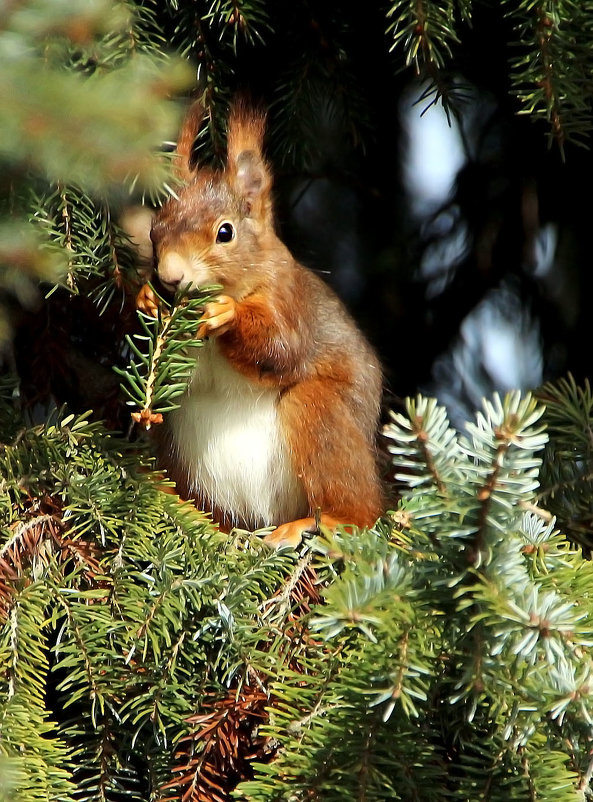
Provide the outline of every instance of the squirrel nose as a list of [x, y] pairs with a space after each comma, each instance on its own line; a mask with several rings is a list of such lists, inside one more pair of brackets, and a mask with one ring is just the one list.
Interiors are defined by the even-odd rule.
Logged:
[[173, 291], [177, 290], [177, 289], [181, 283], [181, 279], [170, 280], [166, 280], [159, 276], [162, 285], [167, 289]]
[[174, 251], [168, 251], [161, 255], [158, 261], [157, 273], [162, 284], [168, 288], [174, 290], [178, 288], [184, 278], [187, 263], [181, 254]]

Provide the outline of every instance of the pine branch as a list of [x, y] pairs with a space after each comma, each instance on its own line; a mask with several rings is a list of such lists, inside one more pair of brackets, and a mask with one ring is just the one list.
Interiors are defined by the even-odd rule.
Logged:
[[583, 4], [572, 0], [558, 2], [521, 0], [511, 12], [516, 22], [517, 39], [524, 52], [511, 60], [511, 77], [515, 93], [521, 105], [520, 113], [527, 114], [534, 120], [545, 119], [550, 126], [550, 139], [556, 141], [562, 152], [566, 141], [580, 142], [590, 132], [592, 124], [591, 108], [588, 99], [591, 87], [590, 69], [591, 59], [589, 49], [582, 41], [582, 31], [588, 23], [587, 11]]
[[388, 26], [387, 32], [392, 38], [391, 50], [401, 55], [406, 67], [413, 67], [415, 74], [426, 84], [417, 102], [426, 103], [424, 111], [441, 101], [446, 114], [458, 114], [459, 106], [467, 100], [467, 91], [450, 72], [449, 66], [452, 61], [454, 48], [459, 44], [459, 32], [460, 22], [468, 24], [471, 20], [471, 10], [472, 0], [437, 2], [433, 0], [397, 0], [389, 6], [387, 13]]
[[219, 39], [228, 42], [234, 54], [236, 55], [241, 40], [250, 45], [264, 44], [264, 32], [272, 29], [265, 0], [211, 0], [209, 10], [205, 18], [218, 33]]
[[195, 359], [191, 354], [192, 349], [202, 346], [202, 341], [195, 336], [204, 305], [212, 299], [217, 287], [201, 287], [198, 297], [188, 297], [186, 293], [176, 296], [170, 306], [160, 297], [159, 315], [155, 318], [142, 312], [138, 313], [144, 333], [125, 337], [133, 355], [127, 370], [115, 368], [116, 372], [124, 379], [123, 390], [130, 399], [128, 403], [141, 409], [131, 413], [134, 420], [149, 429], [152, 424], [162, 422], [162, 413], [176, 408], [175, 399], [187, 391], [188, 383], [195, 369]]
[[393, 423], [385, 426], [383, 434], [391, 441], [388, 446], [389, 451], [396, 459], [397, 469], [405, 471], [396, 475], [395, 479], [409, 486], [425, 485], [433, 484], [440, 495], [447, 495], [447, 483], [457, 474], [454, 463], [462, 458], [462, 452], [457, 441], [457, 434], [448, 421], [446, 411], [443, 407], [438, 407], [435, 399], [424, 399], [419, 396], [414, 400], [410, 399], [406, 401], [406, 416], [390, 412]]
[[[420, 400], [408, 406], [408, 419], [395, 415], [388, 429], [395, 460], [408, 460], [400, 478], [407, 486], [402, 518], [408, 543], [393, 550], [388, 530], [352, 536], [342, 533], [313, 545], [324, 566], [337, 560], [335, 576], [310, 624], [324, 639], [324, 648], [316, 651], [309, 641], [310, 672], [329, 677], [322, 696], [313, 701], [296, 677], [286, 673], [272, 685], [272, 717], [264, 732], [285, 745], [270, 766], [261, 766], [254, 780], [240, 786], [250, 800], [264, 800], [275, 794], [313, 794], [324, 799], [338, 799], [355, 789], [351, 755], [365, 755], [357, 775], [368, 799], [441, 799], [447, 792], [460, 799], [472, 798], [476, 788], [487, 799], [496, 799], [503, 780], [504, 793], [544, 793], [554, 765], [562, 779], [554, 788], [561, 798], [570, 798], [588, 768], [586, 759], [575, 769], [568, 766], [580, 737], [591, 744], [590, 698], [582, 693], [592, 671], [586, 652], [593, 633], [590, 615], [581, 608], [564, 582], [577, 563], [585, 568], [584, 587], [590, 572], [578, 551], [561, 551], [562, 537], [536, 512], [525, 513], [519, 501], [533, 499], [539, 456], [546, 437], [539, 423], [542, 411], [531, 398], [512, 394], [485, 404], [485, 410], [469, 428], [470, 438], [457, 438], [437, 405]], [[481, 558], [468, 564], [462, 543], [479, 544]], [[560, 719], [567, 739], [570, 746], [560, 747], [554, 723]], [[549, 763], [537, 759], [544, 742], [551, 755]], [[544, 716], [537, 700], [549, 699]], [[442, 742], [447, 756], [433, 748]], [[347, 760], [349, 782], [342, 775]], [[326, 669], [313, 668], [317, 658]]]
[[556, 516], [568, 535], [589, 550], [593, 542], [593, 520], [589, 500], [593, 487], [593, 395], [588, 381], [581, 387], [577, 386], [573, 377], [569, 375], [555, 383], [548, 383], [540, 390], [539, 397], [546, 405], [545, 419], [550, 437], [550, 442], [545, 452], [541, 478], [542, 487], [537, 500]]
[[174, 778], [163, 787], [162, 791], [174, 791], [177, 795], [166, 798], [171, 800], [181, 798], [190, 802], [226, 802], [237, 783], [249, 775], [249, 762], [254, 759], [263, 759], [266, 754], [266, 740], [256, 736], [258, 724], [267, 718], [265, 710], [269, 698], [260, 688], [243, 684], [240, 689], [229, 689], [227, 696], [221, 699], [207, 699], [200, 705], [206, 712], [192, 716], [187, 720], [192, 732], [181, 739], [175, 757]]
[[236, 80], [239, 50], [243, 47], [254, 48], [263, 44], [265, 34], [271, 30], [270, 18], [265, 0], [210, 0], [201, 7], [176, 0], [167, 0], [166, 6], [168, 14], [174, 22], [176, 45], [183, 56], [192, 58], [197, 62], [198, 96], [204, 109], [204, 117], [195, 145], [197, 158], [200, 163], [223, 165], [226, 149], [226, 122], [231, 95], [236, 87]]
[[44, 698], [45, 680], [48, 668], [46, 639], [43, 631], [48, 601], [47, 591], [41, 582], [29, 581], [14, 590], [14, 601], [0, 635], [0, 663], [3, 667], [0, 695], [0, 737], [2, 754], [12, 758], [12, 766], [15, 798], [20, 802], [41, 802], [54, 794], [69, 802], [73, 797], [74, 789], [67, 766], [72, 757], [71, 752], [56, 735], [56, 726], [50, 721]]
[[444, 3], [438, 3], [431, 0], [398, 0], [392, 4], [387, 13], [387, 18], [394, 18], [387, 31], [393, 35], [392, 50], [400, 46], [404, 50], [406, 66], [414, 64], [417, 75], [421, 75], [428, 65], [441, 69], [445, 66], [447, 59], [451, 57], [451, 44], [459, 42], [454, 27], [455, 3], [451, 0]]
[[276, 160], [286, 168], [310, 175], [313, 178], [336, 174], [343, 180], [349, 180], [348, 169], [356, 153], [364, 151], [372, 137], [368, 100], [357, 78], [348, 46], [353, 33], [348, 16], [319, 9], [312, 18], [296, 7], [285, 19], [281, 19], [275, 24], [289, 27], [293, 32], [294, 41], [288, 52], [287, 65], [276, 84], [270, 110], [271, 128], [270, 144]]

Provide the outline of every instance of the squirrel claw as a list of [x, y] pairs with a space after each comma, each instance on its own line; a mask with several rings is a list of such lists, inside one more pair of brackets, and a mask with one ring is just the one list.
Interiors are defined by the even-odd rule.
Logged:
[[154, 317], [158, 317], [159, 303], [158, 298], [149, 283], [145, 283], [141, 288], [136, 297], [136, 308], [140, 311], [147, 315]]
[[201, 339], [211, 334], [222, 335], [228, 330], [236, 315], [236, 303], [234, 299], [226, 295], [217, 295], [215, 299], [205, 305], [204, 312], [201, 318], [197, 333], [197, 337]]

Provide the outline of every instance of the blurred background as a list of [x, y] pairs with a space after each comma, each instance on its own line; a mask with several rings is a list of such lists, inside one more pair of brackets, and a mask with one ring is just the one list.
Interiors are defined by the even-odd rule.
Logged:
[[296, 256], [335, 287], [375, 346], [386, 368], [386, 406], [398, 407], [404, 396], [420, 392], [439, 397], [459, 427], [493, 390], [535, 388], [570, 371], [578, 382], [591, 374], [589, 339], [590, 251], [591, 99], [593, 95], [592, 3], [481, 0], [397, 1], [362, 4], [327, 0], [206, 0], [21, 2], [0, 5], [0, 155], [1, 163], [0, 288], [4, 374], [17, 375], [20, 398], [30, 409], [66, 402], [75, 412], [91, 408], [119, 429], [127, 426], [114, 365], [126, 365], [124, 335], [136, 329], [133, 299], [148, 265], [129, 239], [143, 207], [150, 213], [169, 192], [168, 159], [188, 99], [200, 96], [208, 112], [194, 151], [198, 161], [219, 164], [224, 152], [224, 128], [229, 101], [240, 91], [268, 109], [267, 153], [274, 170], [278, 230]]

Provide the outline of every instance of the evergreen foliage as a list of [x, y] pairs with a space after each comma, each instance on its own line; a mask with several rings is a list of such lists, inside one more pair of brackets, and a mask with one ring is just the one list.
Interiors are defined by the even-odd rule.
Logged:
[[144, 333], [126, 337], [132, 355], [128, 370], [115, 368], [125, 381], [122, 388], [129, 397], [129, 404], [140, 409], [132, 412], [133, 419], [149, 428], [152, 423], [163, 421], [162, 414], [177, 407], [173, 400], [185, 392], [195, 368], [195, 361], [190, 352], [204, 342], [196, 337], [199, 319], [206, 303], [214, 298], [213, 292], [221, 288], [215, 285], [210, 288], [202, 287], [198, 296], [189, 297], [186, 290], [173, 299], [171, 305], [157, 295], [159, 303], [157, 317], [138, 312]]
[[[57, 414], [46, 425], [24, 429], [2, 452], [4, 544], [0, 553], [3, 674], [1, 741], [17, 791], [15, 799], [147, 799], [224, 799], [239, 779], [238, 799], [357, 798], [378, 799], [582, 799], [590, 778], [592, 613], [589, 602], [592, 567], [537, 506], [537, 472], [546, 436], [541, 423], [543, 408], [515, 393], [486, 404], [464, 438], [450, 429], [443, 409], [422, 397], [408, 403], [407, 415], [394, 415], [386, 431], [404, 489], [399, 506], [372, 531], [320, 536], [307, 544], [300, 555], [272, 552], [249, 533], [221, 534], [191, 506], [158, 489], [150, 473], [140, 471], [137, 450], [84, 418]], [[14, 416], [9, 400], [2, 409]]]
[[[238, 548], [230, 538], [220, 535], [193, 507], [159, 490], [150, 473], [140, 472], [138, 456], [128, 445], [81, 417], [57, 415], [51, 423], [22, 432], [14, 446], [4, 446], [2, 457], [4, 491], [3, 528], [7, 535], [0, 558], [3, 635], [2, 749], [28, 781], [16, 784], [22, 800], [48, 798], [79, 799], [117, 798], [119, 792], [152, 799], [171, 776], [173, 746], [188, 729], [187, 720], [206, 697], [246, 683], [258, 662], [258, 641], [265, 636], [258, 621], [257, 605], [269, 596], [286, 572], [287, 558], [258, 546]], [[220, 560], [230, 548], [231, 560]]]
[[[385, 428], [400, 502], [371, 531], [325, 533], [293, 551], [271, 552], [254, 532], [221, 533], [204, 514], [165, 491], [143, 439], [114, 434], [128, 424], [126, 391], [141, 423], [154, 423], [174, 405], [191, 372], [196, 323], [209, 292], [162, 305], [159, 318], [135, 320], [132, 299], [146, 275], [119, 217], [129, 202], [154, 205], [174, 191], [166, 152], [180, 116], [169, 97], [191, 86], [195, 65], [206, 116], [195, 155], [216, 161], [224, 150], [224, 124], [230, 96], [250, 82], [271, 102], [270, 152], [277, 164], [314, 173], [319, 166], [318, 138], [325, 122], [349, 134], [331, 157], [346, 166], [370, 139], [371, 114], [356, 77], [355, 16], [338, 4], [281, 4], [258, 0], [24, 1], [0, 10], [0, 166], [0, 287], [3, 305], [0, 334], [6, 343], [34, 303], [44, 304], [45, 329], [32, 331], [34, 392], [28, 391], [24, 366], [4, 363], [0, 385], [0, 801], [5, 802], [70, 802], [276, 800], [576, 800], [590, 797], [593, 707], [591, 701], [592, 585], [591, 548], [592, 391], [570, 379], [543, 387], [538, 399], [513, 393], [489, 401], [461, 436], [436, 401], [419, 396]], [[520, 111], [545, 120], [559, 145], [586, 137], [590, 126], [591, 53], [577, 34], [588, 21], [590, 3], [509, 0], [505, 7], [513, 29], [509, 79]], [[471, 1], [385, 3], [383, 28], [394, 71], [409, 68], [427, 82], [424, 98], [453, 110], [463, 99], [457, 71], [458, 48], [476, 12]], [[264, 68], [269, 49], [287, 51], [279, 75]], [[78, 394], [65, 389], [70, 371], [79, 379]], [[59, 363], [61, 383], [43, 371]]]
[[571, 375], [554, 383], [547, 383], [538, 394], [546, 406], [546, 420], [549, 438], [542, 474], [542, 489], [538, 495], [538, 501], [561, 521], [566, 532], [572, 540], [580, 544], [589, 557], [593, 546], [591, 520], [591, 499], [593, 476], [593, 443], [591, 426], [593, 405], [593, 398], [588, 380], [582, 386], [578, 386]]
[[[153, 194], [160, 190], [168, 172], [166, 160], [157, 154], [163, 140], [173, 137], [178, 118], [175, 108], [165, 97], [188, 83], [188, 69], [182, 62], [166, 58], [160, 33], [153, 27], [153, 11], [131, 3], [114, 4], [108, 0], [44, 3], [32, 1], [5, 8], [0, 19], [0, 49], [4, 66], [0, 83], [0, 157], [3, 175], [1, 198], [3, 218], [0, 228], [0, 288], [32, 304], [39, 276], [76, 293], [83, 286], [107, 303], [131, 271], [126, 238], [114, 222], [114, 214], [107, 201], [109, 194], [116, 201], [114, 187], [125, 182]], [[99, 278], [90, 288], [88, 276]], [[38, 226], [27, 224], [31, 218]]]
[[376, 531], [349, 536], [343, 533], [311, 544], [316, 560], [336, 573], [324, 593], [325, 604], [313, 611], [309, 627], [320, 634], [323, 648], [309, 670], [305, 688], [300, 675], [281, 676], [273, 686], [274, 703], [266, 732], [284, 744], [279, 756], [241, 789], [248, 799], [476, 799], [584, 799], [591, 772], [589, 748], [579, 751], [591, 738], [590, 679], [591, 611], [587, 609], [592, 566], [544, 517], [534, 503], [540, 452], [547, 438], [541, 425], [542, 408], [515, 393], [486, 403], [464, 438], [451, 431], [444, 410], [423, 397], [407, 403], [407, 415], [394, 415], [386, 431], [405, 490], [399, 508]]
[[591, 10], [590, 4], [569, 1], [560, 3], [540, 2], [523, 2], [510, 12], [516, 26], [516, 33], [522, 52], [511, 59], [511, 77], [513, 88], [522, 107], [521, 113], [529, 114], [532, 119], [544, 118], [549, 125], [549, 134], [562, 148], [566, 140], [585, 142], [591, 130], [591, 109], [588, 98], [591, 87], [590, 65], [592, 54], [580, 34], [589, 23]]

